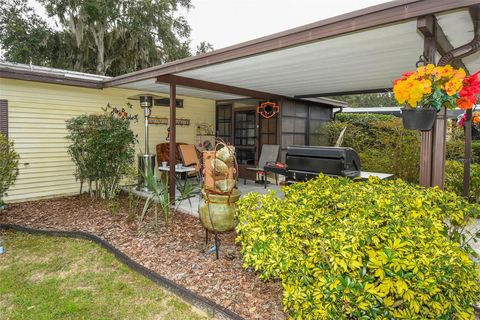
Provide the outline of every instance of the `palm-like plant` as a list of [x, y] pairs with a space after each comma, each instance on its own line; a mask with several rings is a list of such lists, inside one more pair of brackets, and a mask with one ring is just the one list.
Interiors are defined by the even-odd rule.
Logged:
[[141, 221], [143, 221], [149, 208], [153, 206], [154, 214], [154, 226], [158, 228], [158, 212], [160, 208], [166, 225], [168, 226], [170, 215], [170, 208], [174, 207], [174, 211], [176, 211], [181, 202], [185, 200], [189, 201], [191, 206], [190, 198], [197, 190], [197, 186], [191, 184], [187, 179], [184, 186], [181, 188], [176, 180], [175, 182], [181, 194], [171, 199], [169, 192], [168, 183], [161, 179], [157, 180], [151, 169], [146, 175], [142, 173], [145, 182], [151, 192], [145, 202], [141, 215]]

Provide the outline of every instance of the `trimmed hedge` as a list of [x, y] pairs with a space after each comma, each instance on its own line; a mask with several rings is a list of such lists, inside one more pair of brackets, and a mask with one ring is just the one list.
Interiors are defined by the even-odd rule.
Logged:
[[400, 119], [393, 116], [370, 114], [339, 114], [336, 121], [330, 122], [325, 126], [328, 139], [330, 145], [334, 145], [340, 133], [345, 127], [347, 128], [344, 137], [343, 146], [351, 147], [357, 151], [361, 160], [362, 170], [367, 171], [393, 173], [397, 177], [412, 182], [418, 182], [420, 147], [420, 135], [418, 131], [408, 130], [404, 128]]
[[381, 121], [387, 121], [394, 120], [399, 118], [392, 115], [388, 115], [368, 113], [340, 113], [336, 115], [336, 121], [347, 122], [354, 124], [361, 125], [366, 127], [370, 127], [372, 122]]
[[[368, 114], [344, 114], [340, 113], [333, 122], [328, 123], [325, 128], [328, 144], [334, 145], [341, 131], [346, 127], [343, 146], [354, 148], [360, 155], [363, 171], [385, 172], [392, 173], [398, 178], [411, 182], [418, 182], [420, 150], [420, 132], [404, 129], [400, 118], [388, 115]], [[464, 138], [463, 129], [451, 128], [447, 145], [446, 155], [448, 160], [460, 160], [464, 158]], [[459, 168], [447, 160], [446, 169], [450, 174], [450, 178], [446, 179], [446, 190], [456, 191], [461, 190], [457, 186], [463, 183], [463, 170], [453, 173]], [[472, 162], [480, 162], [480, 141], [472, 141]], [[476, 180], [479, 173], [477, 170], [472, 170], [472, 181]]]
[[436, 188], [425, 189], [400, 181], [381, 181], [373, 178], [366, 182], [356, 182], [346, 179], [337, 179], [321, 176], [315, 180], [284, 188], [285, 199], [278, 198], [273, 192], [267, 195], [250, 193], [239, 201], [237, 212], [239, 220], [237, 241], [241, 246], [245, 268], [252, 268], [257, 271], [262, 279], [280, 279], [283, 287], [283, 301], [285, 309], [293, 319], [474, 319], [473, 305], [480, 300], [479, 267], [469, 258], [467, 245], [458, 230], [464, 227], [471, 215], [478, 215], [478, 207], [467, 202], [453, 193], [443, 192]]

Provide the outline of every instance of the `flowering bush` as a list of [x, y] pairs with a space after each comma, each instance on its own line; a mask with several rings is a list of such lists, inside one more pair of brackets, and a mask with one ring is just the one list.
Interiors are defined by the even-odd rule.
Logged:
[[[475, 128], [480, 129], [480, 111], [474, 111], [472, 115], [472, 124]], [[457, 120], [457, 125], [458, 127], [462, 127], [464, 126], [467, 119], [467, 114], [465, 113], [461, 115], [460, 115]]]
[[480, 82], [478, 79], [478, 72], [468, 78], [466, 73], [462, 68], [456, 69], [449, 65], [443, 66], [434, 66], [432, 63], [427, 65], [419, 67], [416, 71], [404, 73], [400, 79], [395, 80], [393, 89], [395, 98], [400, 104], [404, 104], [408, 107], [415, 108], [419, 106], [425, 107], [429, 106], [434, 107], [438, 112], [444, 106], [451, 109], [458, 107], [465, 109], [470, 109], [476, 102], [476, 96], [480, 91]]
[[8, 140], [6, 136], [0, 133], [0, 211], [4, 206], [2, 198], [6, 193], [11, 185], [13, 185], [16, 180], [18, 173], [18, 169], [19, 155], [15, 151], [13, 142]]
[[479, 71], [468, 77], [464, 79], [462, 88], [459, 94], [460, 98], [457, 102], [458, 107], [462, 109], [470, 109], [476, 104], [477, 100], [477, 96], [480, 92], [480, 81], [478, 78]]
[[283, 303], [290, 316], [297, 319], [474, 319], [473, 305], [480, 301], [479, 267], [469, 258], [463, 238], [458, 230], [464, 227], [473, 214], [478, 215], [478, 207], [451, 193], [434, 188], [425, 189], [400, 181], [381, 181], [377, 179], [361, 182], [320, 176], [315, 180], [284, 188], [284, 199], [279, 198], [273, 193], [262, 196], [252, 192], [239, 201], [237, 210], [239, 221], [237, 230], [245, 267], [250, 267], [259, 272], [261, 279], [280, 279], [283, 287]]

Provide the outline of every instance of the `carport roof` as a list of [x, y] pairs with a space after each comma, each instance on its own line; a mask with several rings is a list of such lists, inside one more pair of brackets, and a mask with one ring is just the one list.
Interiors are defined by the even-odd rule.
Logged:
[[[346, 14], [204, 54], [120, 76], [105, 81], [105, 86], [112, 86], [168, 93], [168, 83], [175, 82], [182, 87], [189, 87], [192, 95], [199, 89], [208, 96], [209, 88], [218, 93], [223, 90], [223, 94], [236, 98], [253, 94], [242, 94], [244, 90], [252, 90], [256, 93], [284, 97], [315, 97], [349, 93], [388, 90], [392, 85], [392, 79], [399, 77], [403, 72], [413, 69], [424, 48], [424, 37], [418, 29], [418, 19], [427, 16], [433, 17], [440, 35], [437, 45], [437, 58], [450, 49], [470, 42], [474, 35], [474, 24], [471, 15], [473, 6], [478, 7], [480, 0], [405, 0], [394, 1]], [[480, 68], [480, 52], [461, 60], [470, 73]]]

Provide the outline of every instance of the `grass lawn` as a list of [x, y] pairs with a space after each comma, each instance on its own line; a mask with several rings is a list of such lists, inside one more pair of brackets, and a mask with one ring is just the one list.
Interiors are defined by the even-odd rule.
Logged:
[[21, 233], [0, 231], [0, 239], [4, 240], [5, 253], [0, 256], [0, 319], [209, 319], [206, 313], [189, 305], [176, 296], [164, 290], [151, 281], [136, 273], [116, 260], [114, 256], [99, 246], [86, 240], [40, 236]]

